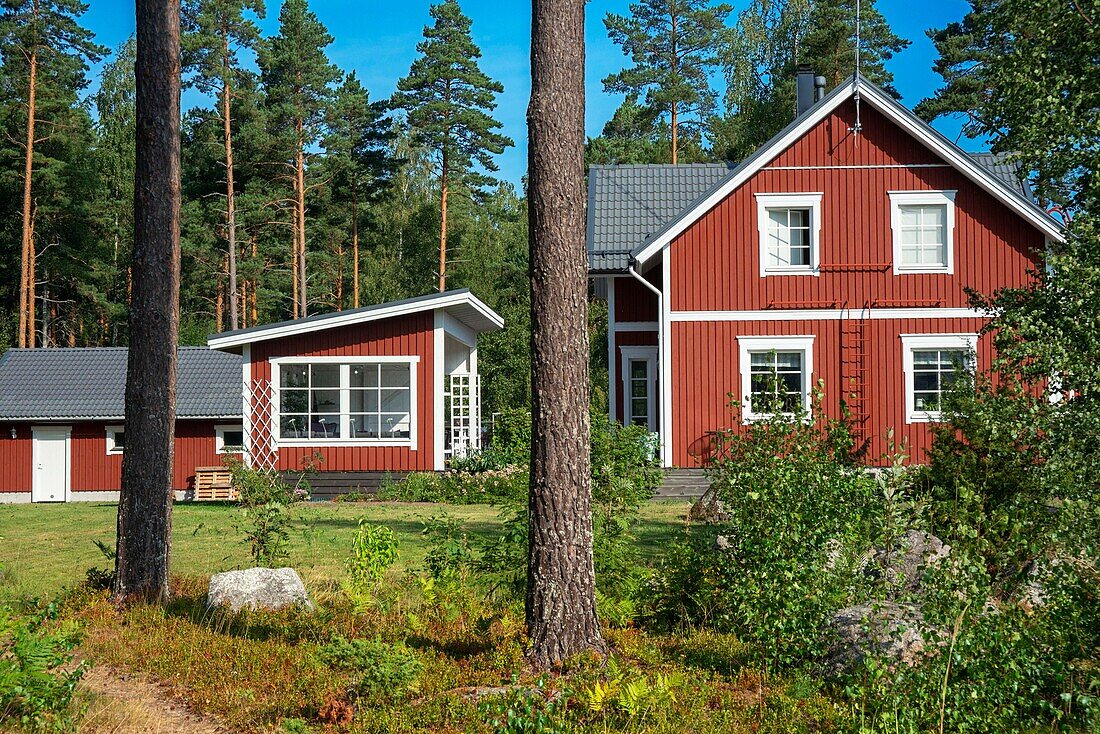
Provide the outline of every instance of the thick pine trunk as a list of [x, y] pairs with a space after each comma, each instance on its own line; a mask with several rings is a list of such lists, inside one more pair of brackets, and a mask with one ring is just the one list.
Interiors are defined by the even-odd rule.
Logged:
[[296, 195], [298, 238], [298, 267], [299, 283], [298, 288], [300, 303], [300, 317], [308, 317], [307, 277], [306, 270], [306, 229], [304, 159], [304, 152], [301, 141], [297, 150], [296, 169]]
[[360, 262], [359, 257], [358, 209], [358, 195], [356, 190], [353, 197], [352, 232], [353, 266], [353, 308], [358, 308], [360, 304], [359, 288], [360, 290], [359, 275]]
[[671, 106], [671, 162], [673, 165], [677, 164], [678, 152], [678, 112], [677, 105], [674, 101]]
[[526, 619], [531, 645], [529, 655], [534, 664], [543, 668], [585, 651], [607, 652], [596, 613], [589, 452], [589, 396], [585, 230], [584, 143], [584, 0], [533, 0], [532, 89], [529, 110], [529, 231], [531, 275], [533, 414]]
[[228, 32], [223, 29], [223, 82], [222, 95], [225, 160], [227, 176], [227, 238], [229, 293], [229, 317], [230, 329], [238, 329], [240, 312], [237, 288], [237, 263], [235, 195], [231, 119], [231, 94], [229, 58]]
[[444, 145], [441, 158], [441, 215], [438, 288], [440, 292], [446, 291], [447, 240], [448, 204], [448, 165], [447, 146]]
[[[37, 47], [32, 47], [29, 59], [28, 104], [24, 168], [24, 183], [22, 209], [22, 240], [21, 265], [19, 347], [34, 347], [34, 328], [33, 324], [34, 304], [33, 242], [32, 201], [33, 158], [35, 135], [37, 57]], [[34, 6], [37, 17], [37, 1]]]
[[161, 603], [167, 601], [171, 535], [172, 479], [179, 312], [180, 252], [179, 246], [180, 178], [180, 0], [137, 0], [135, 224], [133, 259], [133, 290], [129, 322], [129, 345], [125, 405], [127, 443], [122, 462], [122, 488], [118, 512], [115, 595], [119, 600]]
[[[298, 215], [296, 202], [292, 209], [292, 241], [291, 264], [292, 286], [293, 312], [293, 318], [298, 318], [300, 314], [299, 307], [298, 250], [298, 228], [297, 221]], [[294, 186], [296, 187], [296, 177]]]

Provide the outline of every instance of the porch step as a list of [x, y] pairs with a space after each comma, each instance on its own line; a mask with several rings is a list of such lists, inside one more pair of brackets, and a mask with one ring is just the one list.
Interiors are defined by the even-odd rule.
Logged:
[[663, 484], [655, 489], [654, 499], [694, 499], [702, 496], [710, 485], [703, 469], [668, 469], [665, 473]]

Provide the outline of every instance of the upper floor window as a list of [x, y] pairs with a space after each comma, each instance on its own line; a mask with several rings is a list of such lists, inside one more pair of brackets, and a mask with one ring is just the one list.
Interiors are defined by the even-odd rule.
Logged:
[[757, 194], [758, 216], [758, 226], [760, 237], [761, 276], [774, 275], [818, 275], [820, 262], [821, 193], [800, 194]]
[[756, 420], [767, 416], [773, 408], [778, 408], [786, 415], [793, 415], [800, 410], [808, 410], [810, 406], [810, 385], [812, 374], [812, 356], [813, 336], [772, 336], [768, 337], [738, 337], [741, 376], [743, 416], [747, 420]]
[[333, 361], [329, 359], [298, 360], [292, 359], [272, 361], [279, 374], [278, 421], [280, 442], [292, 444], [297, 441], [342, 443], [415, 443], [415, 413], [416, 357], [377, 358], [362, 359]]
[[942, 419], [943, 397], [953, 386], [961, 373], [973, 371], [977, 338], [975, 334], [939, 334], [935, 335], [902, 335], [903, 363], [905, 378], [906, 417], [907, 423], [937, 421]]
[[954, 227], [954, 191], [913, 191], [909, 192], [890, 192], [893, 236], [894, 273], [954, 273], [953, 231]]

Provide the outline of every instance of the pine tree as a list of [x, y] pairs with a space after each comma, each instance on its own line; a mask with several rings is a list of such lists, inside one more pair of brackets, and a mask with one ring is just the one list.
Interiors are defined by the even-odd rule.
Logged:
[[416, 144], [431, 150], [437, 158], [440, 187], [440, 224], [438, 285], [440, 292], [446, 289], [447, 267], [448, 197], [452, 186], [477, 191], [492, 179], [474, 170], [474, 163], [490, 173], [498, 170], [492, 156], [513, 145], [513, 141], [497, 131], [502, 125], [490, 116], [496, 105], [495, 96], [503, 92], [503, 86], [482, 72], [477, 63], [482, 54], [471, 38], [471, 21], [462, 12], [457, 0], [445, 0], [429, 8], [434, 24], [424, 28], [424, 40], [417, 44], [419, 56], [412, 64], [409, 74], [398, 82], [398, 90], [393, 97], [393, 105], [406, 111]]
[[23, 111], [23, 177], [21, 253], [19, 346], [35, 347], [35, 300], [36, 258], [34, 211], [35, 146], [49, 140], [65, 122], [64, 118], [73, 109], [77, 91], [86, 86], [87, 64], [100, 58], [107, 50], [92, 42], [93, 34], [79, 25], [78, 20], [88, 7], [78, 0], [6, 0], [0, 20], [0, 55], [4, 68], [4, 82], [17, 88]]
[[[388, 153], [393, 137], [392, 124], [386, 114], [386, 104], [371, 103], [367, 92], [353, 71], [345, 79], [328, 110], [328, 134], [324, 141], [332, 205], [346, 210], [352, 251], [352, 308], [360, 307], [360, 228], [363, 222], [363, 207], [375, 202], [387, 188], [398, 163]], [[343, 299], [335, 298], [337, 310], [343, 309]], [[337, 251], [342, 264], [342, 246]]]
[[325, 108], [332, 96], [332, 85], [340, 79], [340, 71], [329, 62], [325, 49], [334, 40], [314, 13], [309, 10], [306, 0], [286, 0], [280, 12], [278, 35], [260, 43], [258, 57], [272, 135], [282, 140], [286, 151], [285, 163], [291, 168], [293, 228], [292, 245], [294, 317], [305, 317], [309, 310], [307, 267], [307, 213], [306, 206], [308, 161], [316, 157], [314, 147], [322, 138]]
[[[816, 74], [826, 78], [829, 90], [852, 75], [856, 66], [855, 52], [856, 8], [857, 0], [820, 0], [813, 4], [806, 34], [796, 55], [798, 63], [809, 64]], [[893, 84], [893, 75], [885, 67], [885, 62], [910, 45], [910, 41], [896, 35], [872, 0], [860, 0], [860, 73], [896, 98], [900, 96]]]
[[226, 206], [225, 219], [230, 329], [238, 329], [240, 312], [237, 282], [237, 264], [238, 260], [235, 171], [233, 148], [233, 108], [238, 79], [247, 73], [240, 65], [239, 53], [243, 50], [254, 50], [259, 40], [259, 30], [246, 13], [262, 18], [264, 14], [263, 0], [188, 0], [183, 10], [184, 36], [182, 40], [185, 64], [193, 73], [191, 83], [203, 91], [218, 97], [223, 131]]
[[1100, 75], [1096, 70], [1100, 52], [1100, 1], [1088, 0], [1066, 4], [1052, 0], [971, 0], [971, 9], [961, 22], [928, 32], [940, 55], [934, 67], [943, 78], [946, 86], [917, 106], [916, 112], [927, 120], [950, 114], [965, 115], [964, 132], [970, 136], [989, 136], [993, 150], [1011, 155], [1024, 171], [1034, 172], [1035, 190], [1042, 198], [1073, 210], [1100, 214]]
[[708, 76], [719, 64], [719, 50], [727, 36], [725, 21], [732, 9], [728, 4], [711, 5], [710, 0], [644, 0], [631, 4], [629, 17], [609, 13], [604, 21], [611, 40], [620, 46], [635, 65], [603, 79], [605, 91], [640, 96], [644, 93], [647, 106], [668, 114], [670, 122], [670, 159], [673, 164], [678, 163], [680, 127], [701, 127], [715, 108], [715, 95]]

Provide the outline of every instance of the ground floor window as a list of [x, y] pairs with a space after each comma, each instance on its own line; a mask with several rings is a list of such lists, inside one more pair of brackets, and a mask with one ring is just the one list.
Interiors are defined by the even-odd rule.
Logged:
[[106, 454], [123, 454], [125, 446], [125, 433], [124, 426], [119, 425], [115, 426], [106, 426]]
[[810, 385], [812, 373], [812, 358], [813, 336], [775, 336], [771, 337], [738, 337], [741, 375], [741, 396], [743, 416], [747, 421], [762, 418], [779, 411], [792, 416], [800, 408], [808, 410], [810, 406]]
[[244, 448], [244, 433], [243, 426], [239, 424], [215, 425], [215, 440], [217, 453], [222, 454], [238, 454], [243, 452]]
[[281, 441], [336, 442], [393, 442], [408, 443], [413, 440], [415, 429], [415, 383], [416, 357], [312, 361], [281, 360], [275, 363], [279, 388], [278, 413], [279, 436]]
[[940, 335], [902, 335], [903, 361], [905, 376], [906, 417], [908, 423], [936, 421], [942, 419], [942, 402], [944, 394], [948, 392], [961, 374], [974, 370], [977, 334], [944, 334]]

